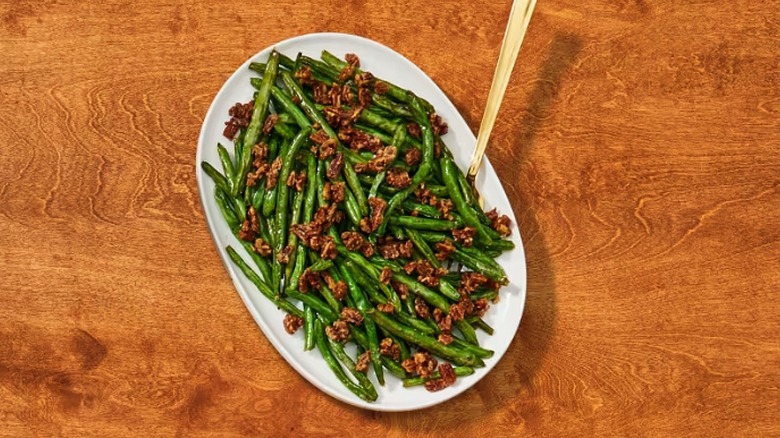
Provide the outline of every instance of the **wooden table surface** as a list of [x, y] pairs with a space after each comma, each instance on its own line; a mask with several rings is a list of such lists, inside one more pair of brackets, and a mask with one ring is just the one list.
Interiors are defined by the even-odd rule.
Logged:
[[315, 31], [338, 31], [367, 36], [398, 50], [432, 76], [477, 131], [511, 2], [422, 2], [388, 1], [164, 2], [138, 1], [64, 2], [4, 0], [0, 4], [0, 350], [0, 436], [521, 436], [780, 436], [780, 53], [780, 4], [773, 2], [681, 2], [669, 0], [540, 0], [507, 94], [488, 154], [515, 208], [528, 260], [528, 300], [521, 326], [505, 358], [477, 386], [447, 403], [420, 412], [385, 414], [359, 410], [330, 398], [299, 376], [264, 338], [234, 290], [207, 231], [195, 181], [196, 140], [208, 106], [225, 79], [252, 54], [282, 39]]

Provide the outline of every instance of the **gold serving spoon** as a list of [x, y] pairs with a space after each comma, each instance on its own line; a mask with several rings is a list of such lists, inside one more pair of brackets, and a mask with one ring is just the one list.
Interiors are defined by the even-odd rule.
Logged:
[[520, 47], [525, 35], [537, 0], [515, 0], [511, 9], [492, 83], [477, 138], [476, 147], [467, 174], [467, 178], [475, 192], [480, 206], [484, 206], [482, 197], [476, 189], [476, 177], [480, 167], [496, 117], [505, 93]]

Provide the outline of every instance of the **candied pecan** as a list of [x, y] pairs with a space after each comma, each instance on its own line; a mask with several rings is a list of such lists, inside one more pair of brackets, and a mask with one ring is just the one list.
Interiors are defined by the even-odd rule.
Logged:
[[289, 262], [289, 258], [292, 253], [294, 249], [292, 245], [288, 245], [283, 248], [283, 249], [277, 256], [277, 261], [282, 264], [286, 264]]
[[425, 382], [425, 388], [430, 392], [435, 392], [446, 388], [454, 384], [456, 380], [456, 375], [451, 365], [447, 363], [443, 363], [438, 366], [439, 373], [441, 377], [436, 379], [432, 379]]
[[376, 152], [383, 147], [380, 138], [371, 135], [359, 130], [350, 130], [343, 133], [346, 138], [347, 134], [349, 138], [345, 141], [349, 141], [350, 148], [356, 151], [367, 150], [371, 152]]
[[244, 128], [249, 125], [254, 107], [254, 102], [251, 101], [244, 104], [238, 102], [231, 107], [228, 112], [230, 119], [225, 123], [226, 127], [223, 133], [224, 136], [232, 140], [238, 132], [240, 128]]
[[433, 311], [433, 316], [435, 321], [442, 332], [451, 332], [452, 319], [449, 315], [445, 315], [443, 311], [436, 307]]
[[420, 376], [424, 378], [428, 377], [435, 371], [438, 364], [437, 360], [433, 357], [426, 351], [419, 351], [413, 355], [413, 359], [415, 364], [415, 372]]
[[454, 253], [456, 249], [451, 240], [445, 240], [435, 244], [436, 254], [436, 258], [442, 261], [448, 259], [452, 253]]
[[360, 249], [365, 241], [363, 237], [360, 233], [353, 231], [346, 231], [341, 234], [341, 237], [346, 248], [351, 251], [355, 251]]
[[263, 163], [253, 172], [248, 172], [246, 180], [246, 185], [249, 187], [256, 187], [257, 183], [268, 171], [270, 167], [267, 163]]
[[414, 298], [414, 305], [415, 311], [418, 316], [422, 318], [428, 318], [430, 315], [430, 310], [428, 305], [420, 296]]
[[251, 230], [256, 233], [259, 232], [259, 220], [256, 211], [253, 206], [249, 206], [247, 213], [247, 219], [249, 222]]
[[267, 257], [271, 255], [272, 251], [270, 245], [261, 238], [257, 238], [254, 243], [253, 247], [256, 253], [262, 256]]
[[[322, 111], [328, 124], [332, 126], [338, 126], [340, 119], [340, 111], [338, 107], [325, 107]], [[340, 95], [338, 98], [340, 103]]]
[[277, 184], [282, 165], [282, 161], [281, 157], [277, 157], [272, 163], [270, 168], [267, 174], [266, 185], [266, 189], [269, 190], [276, 186]]
[[372, 232], [376, 230], [381, 224], [384, 220], [384, 213], [387, 207], [387, 203], [384, 199], [377, 197], [372, 197], [368, 199], [368, 201], [371, 210], [370, 219], [370, 225]]
[[418, 149], [412, 146], [406, 153], [404, 158], [407, 165], [412, 166], [419, 164], [422, 160], [422, 152]]
[[356, 163], [353, 165], [353, 169], [354, 169], [356, 174], [360, 174], [365, 173], [368, 169], [367, 164], [363, 163]]
[[258, 168], [266, 161], [268, 153], [268, 145], [263, 142], [259, 142], [253, 146], [252, 150], [253, 160], [253, 167]]
[[367, 72], [362, 72], [357, 74], [356, 74], [354, 79], [357, 86], [360, 87], [368, 86], [374, 79], [373, 73]]
[[394, 313], [395, 310], [393, 305], [389, 303], [381, 303], [376, 306], [376, 307], [380, 312], [387, 313]]
[[340, 101], [346, 104], [347, 104], [351, 105], [355, 103], [355, 97], [354, 93], [351, 88], [352, 87], [346, 87], [346, 86], [341, 88], [341, 90]]
[[368, 88], [364, 87], [359, 87], [358, 92], [358, 100], [361, 106], [366, 107], [370, 105], [372, 101], [371, 92]]
[[484, 275], [480, 273], [474, 272], [464, 272], [461, 276], [461, 281], [459, 291], [463, 295], [468, 295], [475, 291], [478, 287], [486, 285], [490, 280]]
[[511, 227], [511, 221], [507, 215], [501, 215], [500, 217], [495, 208], [485, 214], [490, 219], [491, 223], [491, 227], [503, 236], [509, 236], [511, 233], [510, 225]]
[[303, 85], [307, 85], [313, 83], [313, 77], [311, 68], [307, 65], [303, 65], [295, 72], [294, 77]]
[[370, 362], [370, 351], [365, 351], [358, 357], [355, 366], [355, 370], [362, 372], [367, 372]]
[[394, 342], [392, 338], [384, 338], [380, 343], [379, 348], [380, 354], [386, 356], [391, 357], [392, 359], [397, 361], [400, 357], [400, 348], [398, 344]]
[[368, 242], [364, 242], [366, 243], [360, 248], [360, 250], [364, 257], [368, 258], [372, 257], [375, 253], [375, 250], [372, 244]]
[[255, 237], [255, 232], [251, 229], [251, 225], [248, 219], [244, 221], [239, 232], [239, 239], [246, 241], [253, 241]]
[[335, 341], [340, 342], [345, 341], [349, 336], [350, 332], [349, 327], [347, 322], [342, 320], [337, 320], [331, 325], [325, 328], [326, 335], [331, 339]]
[[333, 285], [329, 287], [335, 298], [340, 301], [346, 297], [348, 291], [346, 283], [343, 281], [333, 282]]
[[387, 266], [386, 266], [382, 268], [379, 278], [379, 281], [383, 284], [389, 284], [390, 280], [392, 279], [393, 273], [393, 272], [391, 268]]
[[347, 53], [346, 55], [345, 53], [345, 59], [347, 63], [355, 67], [359, 67], [360, 66], [360, 62], [359, 57], [355, 54], [351, 53]]
[[415, 374], [416, 372], [417, 365], [413, 357], [411, 357], [402, 361], [401, 365], [404, 370], [408, 373], [411, 374]]
[[449, 315], [453, 321], [460, 321], [464, 319], [465, 315], [465, 310], [459, 301], [458, 303], [450, 304]]
[[422, 135], [421, 129], [419, 125], [415, 122], [411, 122], [407, 124], [407, 132], [413, 137], [417, 139], [420, 139]]
[[329, 205], [320, 207], [315, 214], [313, 220], [311, 224], [317, 227], [319, 231], [323, 231], [329, 229], [332, 224], [338, 222], [338, 210], [336, 204], [329, 204]]
[[311, 288], [316, 289], [320, 289], [319, 277], [317, 273], [313, 271], [309, 268], [306, 268], [299, 278], [297, 287], [299, 291], [303, 293], [307, 293]]
[[409, 215], [413, 217], [418, 217], [419, 215], [419, 211], [417, 210], [413, 210], [409, 212]]
[[333, 105], [333, 109], [337, 109], [341, 107], [341, 100], [342, 88], [340, 84], [333, 82], [329, 91], [331, 104]]
[[298, 105], [301, 101], [300, 97], [297, 95], [293, 95], [291, 100], [294, 104]]
[[310, 133], [309, 139], [313, 142], [317, 144], [321, 144], [326, 141], [330, 138], [327, 133], [321, 129], [314, 131], [311, 135]]
[[[354, 75], [355, 67], [355, 66], [351, 64], [347, 64], [340, 72], [338, 79], [341, 83], [345, 81]], [[348, 89], [348, 86], [343, 88]]]
[[312, 222], [307, 224], [295, 224], [291, 225], [290, 229], [301, 241], [305, 245], [315, 250], [319, 249], [321, 245], [321, 238], [320, 234], [322, 230], [318, 225]]
[[330, 201], [337, 204], [343, 202], [345, 198], [345, 182], [338, 182], [332, 183], [329, 181], [325, 181], [323, 188], [323, 197], [326, 201]]
[[312, 85], [314, 101], [317, 103], [325, 105], [330, 105], [332, 102], [331, 96], [328, 88], [326, 84], [318, 81], [315, 81], [313, 85]]
[[478, 299], [473, 301], [474, 305], [474, 310], [476, 314], [480, 317], [483, 317], [489, 308], [489, 304], [487, 299], [485, 298], [480, 298]]
[[419, 274], [417, 278], [422, 283], [435, 288], [439, 283], [439, 278], [447, 272], [442, 269], [435, 269], [431, 263], [426, 260], [415, 260], [407, 263], [404, 267], [405, 272], [410, 275], [415, 271]]
[[374, 86], [374, 92], [378, 94], [382, 95], [386, 94], [389, 90], [389, 86], [386, 82], [382, 81], [375, 81]]
[[337, 257], [337, 252], [336, 245], [333, 239], [328, 236], [326, 236], [323, 241], [320, 254], [320, 257], [324, 259], [333, 260]]
[[321, 160], [325, 160], [335, 155], [336, 153], [338, 143], [335, 138], [329, 138], [323, 142], [319, 145], [319, 149], [318, 158]]
[[292, 314], [288, 314], [284, 316], [283, 324], [285, 329], [289, 334], [293, 334], [302, 326], [304, 321], [301, 317]]
[[400, 298], [405, 300], [409, 292], [409, 287], [404, 284], [395, 281], [391, 281], [391, 285], [396, 292], [398, 293], [399, 297]]
[[307, 180], [307, 176], [305, 172], [301, 171], [302, 172], [291, 171], [285, 184], [289, 187], [293, 187], [298, 192], [302, 191]]
[[386, 176], [386, 180], [389, 185], [396, 188], [405, 188], [409, 186], [412, 182], [412, 180], [409, 176], [408, 172], [405, 170], [397, 167], [393, 167], [387, 172]]
[[344, 161], [343, 153], [337, 152], [331, 162], [326, 172], [326, 176], [332, 180], [336, 180], [340, 175], [343, 167]]
[[431, 200], [435, 200], [435, 196], [432, 195], [430, 189], [426, 188], [423, 182], [419, 187], [419, 188], [414, 191], [415, 197], [417, 197], [420, 202], [424, 204], [430, 204]]
[[395, 159], [397, 155], [397, 148], [391, 145], [380, 149], [376, 152], [376, 154], [367, 164], [368, 169], [373, 172], [376, 173], [380, 172], [388, 167]]
[[262, 128], [262, 132], [265, 134], [270, 134], [270, 133], [273, 129], [273, 128], [278, 121], [280, 117], [276, 114], [271, 114], [269, 115], [268, 115], [264, 123]]
[[429, 118], [434, 135], [438, 136], [445, 135], [448, 131], [448, 125], [444, 122], [440, 116], [435, 113], [430, 113]]
[[380, 240], [378, 247], [380, 252], [384, 258], [392, 260], [400, 257], [405, 258], [411, 257], [413, 248], [413, 244], [410, 240], [402, 241], [398, 241], [389, 236]]
[[437, 340], [441, 343], [445, 345], [449, 345], [453, 340], [451, 333], [447, 332], [441, 332], [438, 336]]
[[363, 323], [364, 318], [360, 311], [356, 309], [349, 307], [344, 307], [340, 314], [340, 318], [345, 321], [353, 324], [359, 326]]
[[461, 229], [452, 229], [451, 233], [456, 242], [460, 242], [464, 246], [468, 247], [472, 246], [474, 237], [476, 233], [476, 229], [474, 227], [470, 227], [466, 226]]
[[367, 234], [369, 234], [373, 232], [374, 231], [371, 227], [371, 223], [368, 217], [364, 217], [359, 221], [359, 226], [360, 230]]
[[439, 158], [441, 157], [443, 145], [440, 141], [436, 140], [434, 143], [434, 156], [435, 158]]
[[436, 208], [442, 213], [442, 217], [449, 220], [454, 219], [451, 213], [454, 208], [453, 202], [449, 199], [438, 199], [435, 203]]

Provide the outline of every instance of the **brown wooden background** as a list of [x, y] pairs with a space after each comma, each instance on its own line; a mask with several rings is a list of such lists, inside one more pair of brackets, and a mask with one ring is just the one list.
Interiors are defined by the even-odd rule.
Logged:
[[232, 71], [255, 52], [281, 39], [318, 30], [362, 34], [394, 48], [428, 71], [477, 130], [511, 2], [301, 1], [249, 2], [53, 1], [0, 1], [0, 432], [1, 436], [454, 436], [780, 436], [780, 120], [780, 3], [758, 1], [540, 0], [494, 134], [496, 141], [488, 153], [513, 203], [526, 246], [529, 280], [528, 302], [520, 330], [505, 358], [490, 376], [450, 403], [416, 413], [382, 414], [358, 410], [329, 398], [298, 376], [263, 337], [233, 289], [209, 237], [197, 196], [194, 157], [200, 125], [214, 94]]

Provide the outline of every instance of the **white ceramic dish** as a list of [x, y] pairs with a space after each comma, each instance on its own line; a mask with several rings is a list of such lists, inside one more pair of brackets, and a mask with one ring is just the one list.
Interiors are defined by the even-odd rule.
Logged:
[[375, 403], [368, 403], [353, 395], [337, 380], [316, 349], [304, 352], [302, 330], [291, 336], [285, 332], [282, 322], [284, 314], [261, 295], [230, 261], [225, 249], [229, 244], [238, 249], [248, 262], [252, 263], [226, 225], [214, 200], [214, 184], [201, 169], [200, 162], [204, 159], [220, 169], [216, 143], [230, 144], [222, 135], [229, 108], [235, 103], [249, 101], [254, 91], [248, 79], [256, 75], [247, 68], [251, 61], [265, 62], [273, 47], [293, 58], [298, 52], [318, 58], [323, 48], [342, 58], [347, 53], [358, 54], [363, 69], [400, 86], [411, 90], [431, 102], [450, 127], [443, 139], [451, 149], [459, 166], [464, 169], [468, 163], [476, 141], [463, 118], [439, 87], [419, 68], [401, 55], [385, 46], [364, 38], [346, 34], [318, 33], [291, 38], [259, 52], [237, 69], [218, 92], [206, 115], [200, 135], [196, 157], [197, 179], [200, 196], [208, 227], [224, 264], [240, 296], [262, 331], [288, 363], [312, 384], [331, 396], [349, 404], [372, 410], [385, 411], [407, 411], [433, 406], [461, 394], [487, 375], [508, 349], [521, 320], [526, 296], [526, 265], [523, 247], [509, 201], [489, 161], [485, 159], [478, 183], [488, 209], [495, 207], [503, 214], [509, 215], [513, 224], [512, 239], [516, 246], [514, 250], [505, 253], [497, 260], [508, 274], [510, 284], [501, 289], [501, 301], [489, 310], [484, 320], [496, 329], [492, 337], [478, 330], [480, 345], [495, 351], [495, 355], [486, 361], [486, 367], [477, 370], [473, 375], [461, 378], [451, 387], [432, 394], [422, 387], [404, 388], [399, 380], [389, 374], [385, 387], [377, 386], [379, 397]]

